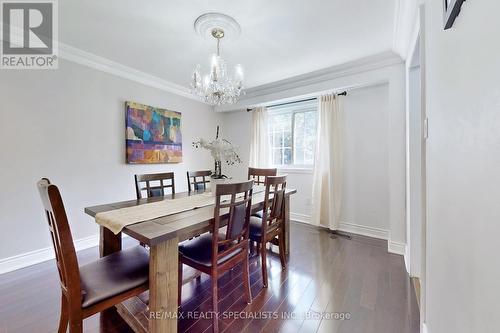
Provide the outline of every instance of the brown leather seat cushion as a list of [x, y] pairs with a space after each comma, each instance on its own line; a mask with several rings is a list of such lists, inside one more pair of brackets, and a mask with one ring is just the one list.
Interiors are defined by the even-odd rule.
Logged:
[[[212, 234], [205, 234], [198, 237], [184, 242], [179, 245], [179, 250], [182, 255], [187, 258], [197, 263], [208, 267], [212, 266]], [[218, 260], [218, 265], [228, 260], [236, 255], [242, 251], [239, 249]], [[223, 239], [225, 237], [223, 235], [219, 235], [219, 239]], [[223, 251], [223, 248], [219, 247], [219, 252]]]
[[249, 229], [250, 239], [255, 241], [259, 241], [261, 240], [262, 230], [262, 218], [254, 217], [256, 216], [251, 216], [250, 219]]
[[148, 282], [149, 268], [149, 255], [147, 250], [140, 246], [139, 246], [112, 254], [80, 267], [80, 273], [82, 293], [82, 307], [88, 307], [106, 299], [117, 295], [146, 283]]

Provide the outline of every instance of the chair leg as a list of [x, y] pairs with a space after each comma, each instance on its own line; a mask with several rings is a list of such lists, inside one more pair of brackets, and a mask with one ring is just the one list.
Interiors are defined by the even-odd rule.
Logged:
[[254, 251], [254, 241], [250, 240], [249, 243], [250, 254], [251, 253], [255, 252]]
[[266, 247], [266, 243], [264, 242], [262, 242], [258, 245], [261, 245], [257, 248], [260, 248], [261, 256], [262, 275], [263, 283], [264, 288], [267, 288], [268, 284], [267, 266], [266, 255], [267, 254]]
[[179, 258], [178, 265], [178, 308], [182, 307], [181, 306], [181, 298], [183, 274], [183, 265], [181, 259], [182, 258]]
[[212, 287], [212, 291], [213, 311], [213, 331], [214, 333], [218, 333], [219, 332], [218, 323], [218, 289], [217, 280], [218, 278], [216, 273], [212, 275], [212, 279], [211, 283]]
[[243, 281], [245, 292], [245, 297], [248, 304], [251, 304], [252, 300], [249, 277], [249, 259], [247, 255], [243, 263]]
[[72, 333], [83, 333], [83, 326], [82, 319], [78, 320], [71, 320], [70, 318], [69, 332]]
[[285, 269], [286, 267], [286, 260], [284, 250], [285, 250], [284, 233], [281, 233], [278, 238], [279, 246], [279, 253], [282, 269]]
[[61, 296], [61, 311], [59, 324], [58, 333], [66, 333], [67, 328], [68, 324], [69, 314], [68, 303], [66, 298], [63, 293]]

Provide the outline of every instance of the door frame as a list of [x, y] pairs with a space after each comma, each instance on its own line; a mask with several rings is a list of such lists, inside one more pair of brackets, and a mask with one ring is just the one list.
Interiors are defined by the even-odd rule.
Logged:
[[[427, 255], [426, 247], [427, 239], [427, 190], [426, 171], [427, 167], [426, 148], [428, 136], [428, 121], [426, 109], [426, 76], [425, 45], [425, 4], [421, 4], [418, 9], [415, 25], [407, 57], [406, 66], [406, 170], [406, 194], [407, 214], [406, 218], [407, 236], [407, 248], [405, 262], [408, 273], [411, 275], [412, 271], [412, 258], [411, 253], [415, 250], [419, 251], [420, 257], [419, 269], [420, 291], [420, 326], [422, 332], [426, 319], [426, 295], [427, 269], [426, 271]], [[421, 172], [420, 176], [421, 182], [420, 186], [421, 190], [421, 202], [420, 207], [410, 207], [410, 201], [409, 199], [412, 188], [410, 188], [410, 171], [409, 166], [410, 158], [410, 143], [409, 139], [410, 121], [410, 82], [409, 77], [413, 67], [413, 57], [417, 49], [418, 51], [420, 70], [420, 95], [421, 127], [422, 131], [421, 136], [421, 153], [420, 168]], [[419, 209], [421, 218], [420, 235], [420, 240], [415, 244], [411, 243], [410, 213], [411, 209]]]

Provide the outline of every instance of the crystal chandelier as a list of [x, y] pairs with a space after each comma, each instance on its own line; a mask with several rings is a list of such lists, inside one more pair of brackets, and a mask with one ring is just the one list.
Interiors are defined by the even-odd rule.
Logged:
[[215, 28], [211, 31], [211, 35], [217, 40], [217, 53], [212, 55], [210, 72], [202, 77], [201, 72], [201, 66], [197, 65], [192, 75], [191, 90], [192, 93], [201, 97], [208, 103], [212, 105], [232, 104], [236, 102], [241, 95], [244, 95], [243, 86], [243, 70], [241, 66], [236, 64], [233, 78], [228, 74], [226, 63], [220, 55], [220, 43], [225, 34], [224, 30], [220, 28]]

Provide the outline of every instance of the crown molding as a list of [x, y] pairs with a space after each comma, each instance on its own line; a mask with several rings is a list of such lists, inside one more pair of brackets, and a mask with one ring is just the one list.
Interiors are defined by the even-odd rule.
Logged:
[[133, 68], [108, 59], [74, 47], [63, 43], [59, 43], [59, 57], [66, 60], [94, 69], [117, 76], [145, 85], [191, 99], [202, 102], [198, 97], [191, 94], [188, 88], [171, 82]]
[[343, 64], [330, 67], [304, 74], [266, 84], [252, 88], [247, 89], [244, 97], [240, 99], [243, 102], [248, 99], [270, 94], [331, 80], [344, 76], [348, 76], [389, 66], [399, 64], [403, 62], [402, 58], [398, 55], [390, 51], [378, 54]]
[[[54, 41], [58, 47], [57, 56], [62, 59], [100, 71], [120, 77], [148, 86], [171, 93], [191, 99], [204, 103], [200, 98], [190, 93], [188, 88], [158, 77], [111, 60], [58, 41]], [[13, 29], [14, 35], [22, 36], [24, 30], [20, 29]], [[3, 34], [0, 34], [0, 40], [3, 41]], [[3, 23], [1, 27], [3, 28]]]
[[[300, 87], [323, 82], [343, 77], [402, 63], [403, 59], [400, 55], [390, 51], [382, 53], [307, 73], [262, 85], [246, 89], [246, 94], [240, 100], [240, 102], [253, 98]], [[190, 93], [188, 88], [158, 77], [111, 60], [66, 44], [57, 41], [59, 47], [58, 52], [59, 58], [100, 71], [120, 77], [148, 86], [168, 92], [203, 103], [206, 103], [200, 98]], [[215, 111], [224, 111], [225, 108], [215, 107]], [[0, 34], [0, 41], [2, 37]]]

